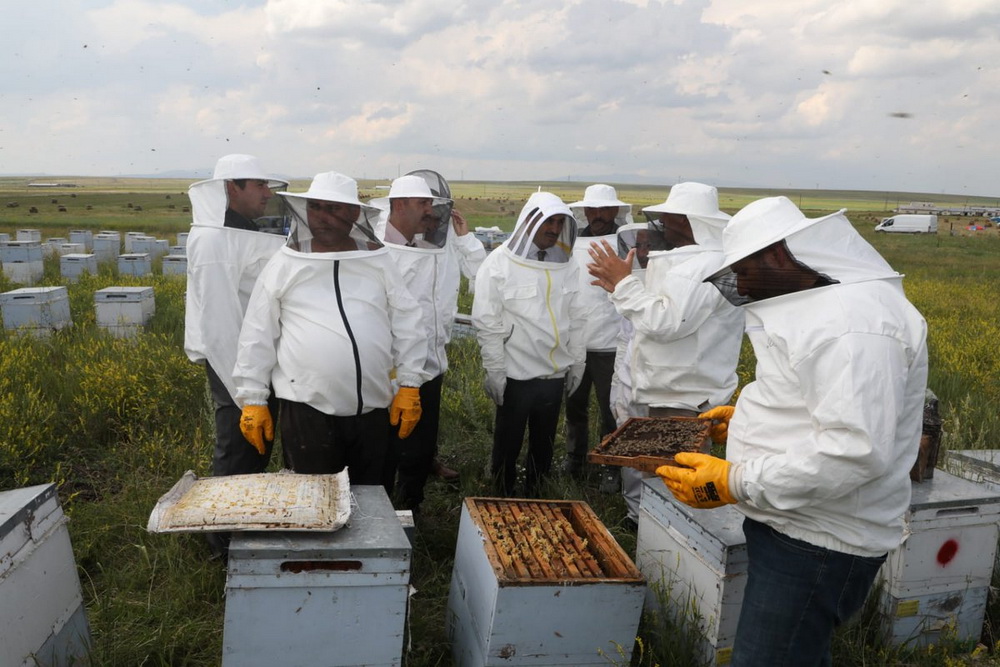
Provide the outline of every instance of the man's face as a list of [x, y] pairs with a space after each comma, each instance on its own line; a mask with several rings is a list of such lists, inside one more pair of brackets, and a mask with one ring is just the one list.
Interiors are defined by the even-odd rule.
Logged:
[[584, 213], [586, 218], [592, 235], [599, 236], [610, 234], [615, 230], [615, 223], [619, 210], [619, 206], [608, 206], [606, 207], [584, 207]]
[[647, 265], [650, 248], [650, 243], [648, 239], [648, 230], [640, 230], [636, 233], [635, 246], [635, 257], [641, 269], [645, 269]]
[[226, 188], [228, 199], [228, 207], [247, 218], [252, 220], [265, 214], [267, 203], [274, 194], [268, 186], [268, 181], [262, 180], [247, 179], [242, 189], [234, 181], [226, 181]]
[[740, 296], [747, 296], [757, 300], [761, 300], [788, 293], [795, 290], [785, 279], [790, 277], [786, 264], [782, 260], [777, 244], [767, 247], [733, 264], [732, 269], [737, 279], [737, 291]]
[[671, 213], [661, 213], [659, 221], [662, 226], [664, 237], [669, 247], [674, 248], [696, 244], [691, 227], [686, 215]]
[[308, 225], [313, 237], [313, 250], [332, 249], [345, 242], [360, 214], [360, 205], [309, 199], [307, 203], [307, 211]]
[[535, 234], [532, 242], [541, 250], [545, 250], [554, 246], [558, 240], [562, 231], [563, 227], [566, 223], [566, 215], [554, 215], [542, 222]]
[[390, 219], [393, 226], [403, 234], [408, 240], [412, 240], [413, 236], [418, 233], [424, 233], [429, 226], [440, 223], [434, 216], [433, 207], [433, 202], [432, 198], [410, 197], [393, 198]]

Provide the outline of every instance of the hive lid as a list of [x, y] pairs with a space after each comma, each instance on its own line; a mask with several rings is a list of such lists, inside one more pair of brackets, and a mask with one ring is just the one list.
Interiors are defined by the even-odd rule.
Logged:
[[159, 499], [150, 516], [147, 528], [150, 532], [257, 531], [336, 531], [345, 525], [350, 515], [350, 487], [346, 469], [340, 473], [329, 475], [309, 475], [286, 472], [227, 476], [198, 479], [193, 471], [186, 472], [173, 488]]

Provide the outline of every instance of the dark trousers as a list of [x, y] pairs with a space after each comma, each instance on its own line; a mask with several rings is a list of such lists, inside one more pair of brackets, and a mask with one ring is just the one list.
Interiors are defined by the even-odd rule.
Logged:
[[616, 429], [616, 423], [610, 405], [610, 392], [615, 360], [615, 352], [587, 351], [585, 371], [580, 385], [574, 393], [566, 398], [566, 445], [567, 459], [574, 465], [580, 466], [584, 462], [589, 446], [589, 423], [590, 389], [594, 389], [600, 414], [602, 438]]
[[526, 428], [528, 432], [528, 449], [526, 459], [525, 497], [532, 497], [536, 494], [539, 482], [550, 473], [555, 438], [565, 382], [564, 378], [520, 380], [508, 378], [502, 406], [497, 406], [496, 415], [491, 470], [499, 492], [508, 497], [514, 496], [517, 477], [516, 465], [522, 447]]
[[437, 452], [437, 447], [443, 374], [424, 383], [419, 389], [421, 408], [421, 417], [415, 428], [407, 438], [401, 440], [398, 436], [398, 428], [390, 427], [390, 443], [384, 482], [388, 492], [392, 494], [395, 480], [395, 491], [405, 508], [412, 509], [419, 506], [424, 499], [424, 487], [430, 472], [432, 462]]
[[787, 536], [762, 523], [746, 518], [743, 525], [747, 546], [748, 576], [734, 644], [731, 664], [735, 667], [828, 666], [832, 664], [830, 647], [833, 630], [846, 621], [861, 608], [877, 573], [885, 558], [856, 556], [813, 545]]
[[304, 403], [280, 400], [281, 417], [280, 422], [283, 452], [290, 468], [296, 473], [311, 474], [335, 474], [347, 467], [351, 485], [381, 485], [384, 463], [388, 444], [389, 426], [387, 409], [376, 409], [358, 416], [335, 416], [324, 413]]
[[[268, 465], [273, 447], [273, 440], [265, 440], [265, 454], [261, 455], [251, 443], [244, 438], [239, 426], [242, 411], [235, 403], [217, 373], [206, 362], [205, 366], [211, 394], [215, 409], [216, 437], [213, 455], [213, 476], [224, 476], [240, 474], [255, 474], [264, 472]], [[278, 412], [278, 403], [272, 394], [267, 401], [273, 420], [277, 420]]]

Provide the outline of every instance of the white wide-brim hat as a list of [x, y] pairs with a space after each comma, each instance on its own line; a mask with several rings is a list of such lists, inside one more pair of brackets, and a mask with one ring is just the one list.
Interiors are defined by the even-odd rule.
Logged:
[[817, 218], [807, 218], [790, 199], [782, 196], [759, 199], [749, 204], [735, 214], [726, 226], [722, 236], [724, 258], [721, 269], [715, 271], [705, 279], [717, 277], [729, 271], [733, 264], [777, 242], [785, 239], [807, 228], [844, 213], [845, 209]]
[[682, 182], [671, 187], [668, 197], [664, 203], [642, 208], [643, 213], [669, 213], [694, 217], [707, 221], [725, 222], [730, 220], [731, 216], [721, 211], [718, 206], [718, 193], [716, 187], [694, 182]]
[[308, 190], [302, 193], [280, 192], [279, 195], [289, 198], [300, 199], [311, 199], [357, 205], [367, 210], [376, 211], [375, 207], [359, 200], [357, 182], [352, 178], [337, 172], [325, 172], [316, 175], [311, 182]]
[[265, 172], [256, 157], [244, 154], [233, 154], [224, 156], [217, 161], [213, 175], [213, 180], [262, 180], [287, 186], [288, 182], [282, 179], [278, 179]]
[[431, 198], [435, 204], [451, 202], [449, 198], [434, 196], [426, 180], [420, 176], [408, 174], [397, 178], [392, 182], [388, 196], [372, 199], [371, 204], [383, 210], [388, 210], [390, 199], [411, 198]]
[[585, 208], [599, 208], [616, 206], [619, 207], [631, 207], [627, 203], [620, 201], [617, 197], [616, 189], [612, 186], [604, 184], [595, 184], [585, 188], [584, 198], [580, 201], [568, 204], [570, 208], [584, 207]]

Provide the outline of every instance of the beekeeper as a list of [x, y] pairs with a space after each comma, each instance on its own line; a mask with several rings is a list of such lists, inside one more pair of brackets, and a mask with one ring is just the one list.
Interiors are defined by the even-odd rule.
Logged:
[[[717, 406], [728, 404], [739, 382], [736, 373], [744, 330], [744, 315], [709, 284], [701, 282], [706, 274], [723, 266], [722, 233], [730, 216], [719, 209], [716, 187], [694, 182], [681, 182], [672, 187], [665, 202], [642, 209], [648, 220], [648, 241], [655, 250], [649, 253], [644, 282], [632, 272], [634, 255], [622, 261], [608, 244], [593, 248], [590, 270], [601, 286], [610, 291], [613, 305], [632, 324], [635, 332], [630, 351], [630, 376], [635, 403], [645, 407], [633, 411], [654, 417], [695, 416]], [[623, 491], [630, 520], [637, 521], [643, 473], [632, 469], [622, 469]]]
[[772, 197], [753, 202], [735, 215], [723, 235], [724, 267], [709, 279], [746, 313], [747, 331], [757, 356], [756, 379], [742, 389], [729, 425], [726, 460], [699, 454], [679, 454], [676, 462], [688, 468], [664, 466], [657, 470], [675, 496], [692, 507], [709, 508], [733, 502], [743, 514], [748, 556], [748, 577], [731, 665], [830, 664], [831, 632], [861, 607], [886, 553], [900, 545], [911, 492], [909, 472], [918, 452], [927, 375], [926, 322], [904, 296], [900, 277], [858, 233], [842, 211], [815, 219], [806, 218], [787, 197]]
[[[283, 193], [291, 218], [288, 241], [264, 268], [251, 297], [240, 335], [234, 374], [237, 401], [243, 406], [241, 428], [252, 443], [274, 436], [273, 416], [265, 405], [269, 382], [280, 402], [280, 427], [286, 463], [297, 473], [337, 473], [347, 466], [351, 484], [380, 485], [391, 423], [406, 438], [420, 419], [419, 385], [427, 378], [422, 368], [428, 346], [420, 327], [421, 308], [407, 290], [385, 247], [376, 239], [371, 225], [379, 210], [358, 200], [356, 181], [335, 171], [316, 175], [305, 193]], [[394, 392], [390, 376], [394, 368], [399, 388]]]
[[450, 340], [457, 304], [461, 271], [473, 274], [486, 255], [482, 243], [472, 234], [460, 213], [454, 210], [448, 183], [441, 175], [429, 170], [420, 170], [395, 179], [386, 198], [370, 202], [387, 210], [388, 215], [384, 229], [384, 241], [407, 286], [422, 309], [421, 334], [428, 342], [428, 354], [422, 367], [430, 379], [420, 386], [421, 419], [411, 435], [404, 441], [392, 436], [385, 483], [391, 489], [398, 474], [397, 493], [404, 507], [417, 511], [424, 498], [424, 487], [430, 473], [452, 481], [458, 478], [458, 472], [446, 467], [437, 457], [441, 392], [444, 374], [448, 367], [446, 345]]
[[585, 356], [582, 321], [576, 316], [579, 287], [578, 268], [570, 259], [577, 231], [571, 210], [555, 194], [540, 192], [531, 195], [522, 210], [509, 239], [487, 256], [476, 275], [472, 318], [480, 347], [487, 393], [497, 406], [491, 467], [499, 491], [507, 496], [515, 495], [516, 467], [526, 427], [529, 433], [526, 463], [525, 494], [532, 497], [551, 468], [556, 429], [564, 390], [572, 394], [583, 375]]
[[187, 276], [185, 322], [185, 352], [193, 362], [204, 363], [215, 408], [216, 440], [213, 456], [213, 474], [217, 476], [263, 472], [268, 464], [273, 441], [267, 438], [258, 448], [244, 438], [239, 427], [241, 411], [234, 401], [235, 387], [231, 373], [236, 359], [237, 339], [251, 291], [260, 272], [268, 260], [284, 243], [284, 237], [259, 232], [255, 219], [264, 215], [270, 205], [277, 210], [277, 201], [271, 198], [276, 190], [287, 186], [287, 182], [269, 177], [254, 156], [235, 154], [218, 159], [212, 179], [194, 183], [189, 189], [193, 221], [187, 244]]
[[[583, 320], [586, 351], [585, 371], [580, 385], [574, 393], [567, 396], [565, 413], [566, 455], [563, 465], [564, 473], [576, 476], [583, 472], [589, 445], [589, 414], [591, 387], [595, 394], [600, 418], [601, 438], [615, 429], [615, 420], [610, 408], [610, 388], [614, 365], [617, 334], [620, 328], [620, 317], [603, 289], [593, 285], [585, 266], [590, 261], [588, 250], [592, 243], [603, 240], [616, 243], [615, 231], [620, 227], [632, 223], [631, 205], [619, 200], [615, 188], [604, 184], [594, 184], [586, 187], [583, 199], [568, 205], [573, 212], [578, 234], [572, 257], [577, 266], [580, 283], [579, 308], [573, 315]], [[601, 491], [617, 492], [619, 488], [618, 468], [604, 465], [601, 472]]]

